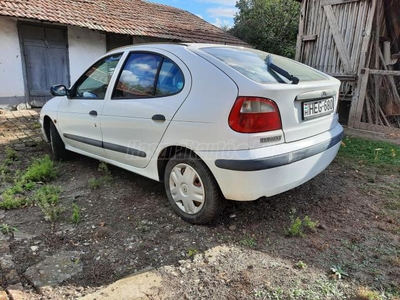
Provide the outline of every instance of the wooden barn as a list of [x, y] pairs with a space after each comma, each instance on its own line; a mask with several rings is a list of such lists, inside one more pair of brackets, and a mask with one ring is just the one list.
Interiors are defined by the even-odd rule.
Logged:
[[341, 122], [355, 128], [388, 133], [400, 133], [400, 65], [399, 61], [400, 41], [400, 0], [296, 0], [302, 3], [296, 56], [296, 60], [300, 61], [335, 77], [342, 81], [339, 103]]

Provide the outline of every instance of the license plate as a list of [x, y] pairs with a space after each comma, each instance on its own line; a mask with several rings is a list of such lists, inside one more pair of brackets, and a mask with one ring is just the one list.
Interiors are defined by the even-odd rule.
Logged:
[[307, 120], [317, 118], [326, 115], [331, 114], [334, 110], [334, 100], [333, 98], [329, 98], [327, 99], [317, 100], [313, 101], [303, 102], [303, 120]]

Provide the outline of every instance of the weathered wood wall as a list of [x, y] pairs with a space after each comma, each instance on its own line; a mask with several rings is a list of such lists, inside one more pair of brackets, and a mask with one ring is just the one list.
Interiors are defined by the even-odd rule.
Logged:
[[383, 42], [390, 41], [392, 54], [399, 51], [400, 21], [400, 0], [303, 0], [297, 45], [296, 59], [337, 78], [342, 81], [340, 99], [350, 104], [349, 126], [358, 126], [360, 122], [391, 127], [398, 121], [388, 118], [389, 112], [396, 112], [397, 107], [398, 93], [395, 79], [391, 77], [393, 73], [377, 73], [377, 71], [389, 71], [397, 68], [384, 63], [383, 57]]

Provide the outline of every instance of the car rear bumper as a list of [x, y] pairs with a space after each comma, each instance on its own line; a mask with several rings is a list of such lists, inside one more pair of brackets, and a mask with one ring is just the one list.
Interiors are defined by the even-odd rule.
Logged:
[[197, 153], [206, 163], [214, 175], [220, 187], [222, 192], [227, 199], [244, 201], [249, 200], [255, 200], [264, 196], [270, 196], [284, 192], [298, 186], [314, 177], [325, 169], [333, 160], [338, 152], [343, 135], [343, 127], [338, 123], [334, 128], [321, 134], [299, 141], [268, 147], [256, 149], [240, 151], [227, 151], [199, 152]]

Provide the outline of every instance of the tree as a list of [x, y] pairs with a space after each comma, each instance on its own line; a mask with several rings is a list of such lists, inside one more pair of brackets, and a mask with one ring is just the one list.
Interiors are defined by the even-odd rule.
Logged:
[[264, 51], [281, 55], [288, 57], [294, 57], [296, 49], [296, 43], [298, 28], [300, 8], [300, 4], [296, 1], [292, 0], [238, 0], [236, 6], [239, 10], [235, 17], [234, 27], [229, 31], [235, 36], [250, 44], [256, 48]]

